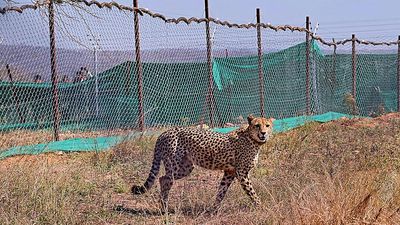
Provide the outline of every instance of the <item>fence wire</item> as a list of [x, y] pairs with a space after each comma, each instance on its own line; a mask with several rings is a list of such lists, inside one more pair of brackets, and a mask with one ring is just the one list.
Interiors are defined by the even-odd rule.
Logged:
[[[355, 72], [352, 57], [352, 39], [328, 41], [301, 27], [260, 24], [262, 56], [258, 58], [257, 24], [235, 24], [210, 18], [169, 18], [145, 9], [131, 8], [112, 3], [100, 3], [93, 1], [74, 1], [55, 4], [55, 26], [56, 60], [61, 134], [61, 138], [109, 136], [126, 133], [138, 127], [142, 115], [146, 129], [176, 126], [195, 126], [201, 124], [220, 126], [243, 123], [248, 114], [264, 114], [277, 118], [284, 118], [304, 115], [308, 112], [315, 114], [334, 112], [370, 116], [398, 110], [398, 60], [397, 51], [398, 41], [371, 41], [355, 39], [356, 47]], [[53, 125], [53, 95], [51, 87], [50, 48], [48, 9], [45, 4], [0, 9], [0, 30], [1, 34], [0, 55], [0, 128], [1, 132], [42, 132], [42, 137], [29, 143], [50, 142]], [[135, 44], [139, 40], [142, 69], [142, 88], [138, 79], [139, 71]], [[210, 24], [211, 61], [207, 59], [207, 47], [206, 24], [207, 20]], [[135, 36], [134, 11], [139, 13], [139, 37]], [[306, 34], [310, 34], [309, 53], [309, 62], [306, 56]], [[2, 149], [19, 145], [17, 142], [0, 145]], [[143, 102], [143, 116], [139, 108], [139, 102]], [[353, 86], [353, 73], [355, 73], [355, 86]], [[308, 63], [309, 75], [305, 68]]]

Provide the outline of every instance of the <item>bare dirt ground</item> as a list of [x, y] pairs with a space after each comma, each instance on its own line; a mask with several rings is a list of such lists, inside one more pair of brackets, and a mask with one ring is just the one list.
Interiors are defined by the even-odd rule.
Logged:
[[264, 204], [254, 208], [236, 181], [232, 186], [227, 195], [218, 214], [207, 214], [207, 209], [213, 202], [222, 173], [196, 168], [190, 177], [176, 181], [171, 193], [171, 213], [167, 216], [160, 214], [158, 200], [159, 189], [158, 185], [142, 196], [132, 196], [129, 189], [132, 184], [141, 184], [146, 178], [151, 165], [152, 153], [156, 136], [127, 141], [106, 152], [96, 153], [45, 154], [34, 156], [16, 156], [0, 161], [0, 224], [209, 224], [400, 224], [400, 114], [393, 113], [372, 119], [343, 119], [323, 124], [312, 123], [285, 133], [277, 134], [267, 143], [260, 156], [259, 164], [252, 174], [253, 183]]

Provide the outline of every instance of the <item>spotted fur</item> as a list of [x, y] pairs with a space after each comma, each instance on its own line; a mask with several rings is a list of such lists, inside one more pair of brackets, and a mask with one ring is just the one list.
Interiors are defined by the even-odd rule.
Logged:
[[215, 202], [215, 207], [219, 206], [232, 182], [237, 178], [245, 192], [248, 194], [255, 204], [260, 204], [260, 201], [254, 190], [249, 177], [249, 173], [255, 165], [261, 146], [265, 143], [272, 133], [272, 125], [273, 119], [259, 118], [248, 116], [248, 128], [237, 130], [234, 135], [230, 134], [224, 134], [197, 128], [174, 128], [161, 134], [156, 143], [154, 154], [153, 163], [147, 179], [142, 186], [132, 186], [132, 194], [142, 194], [152, 187], [159, 172], [162, 161], [165, 167], [165, 175], [159, 178], [161, 193], [161, 199], [162, 209], [166, 210], [168, 199], [168, 195], [174, 181], [189, 175], [192, 171], [195, 165], [212, 170], [221, 170], [225, 172], [220, 184]]

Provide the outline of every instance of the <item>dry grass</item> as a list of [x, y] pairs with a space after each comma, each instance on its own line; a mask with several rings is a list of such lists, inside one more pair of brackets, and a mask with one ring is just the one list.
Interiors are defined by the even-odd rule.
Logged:
[[260, 162], [253, 174], [255, 188], [264, 202], [260, 208], [254, 208], [237, 183], [231, 187], [218, 214], [212, 215], [206, 213], [206, 208], [212, 204], [221, 173], [196, 168], [192, 175], [176, 182], [171, 193], [171, 206], [175, 212], [166, 217], [160, 214], [158, 206], [158, 185], [142, 196], [130, 196], [129, 189], [133, 183], [140, 184], [146, 177], [150, 166], [153, 148], [156, 137], [149, 137], [125, 142], [115, 147], [112, 151], [100, 153], [73, 153], [65, 155], [47, 155], [15, 157], [0, 161], [0, 224], [196, 224], [400, 224], [400, 114], [394, 114], [370, 120], [342, 120], [325, 124], [313, 123], [291, 131], [277, 135], [268, 143], [261, 155]]

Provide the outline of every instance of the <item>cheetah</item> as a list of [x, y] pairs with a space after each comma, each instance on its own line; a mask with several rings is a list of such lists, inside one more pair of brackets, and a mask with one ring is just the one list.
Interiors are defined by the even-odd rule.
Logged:
[[258, 159], [260, 148], [270, 137], [272, 133], [273, 121], [273, 117], [268, 119], [260, 117], [256, 118], [251, 115], [248, 118], [248, 127], [237, 131], [234, 135], [218, 133], [208, 130], [190, 127], [176, 127], [161, 134], [156, 141], [152, 166], [147, 179], [142, 186], [133, 185], [131, 189], [132, 194], [136, 195], [144, 193], [152, 187], [159, 172], [162, 160], [165, 167], [165, 175], [159, 178], [161, 207], [164, 213], [167, 209], [169, 192], [175, 180], [183, 178], [187, 176], [192, 172], [194, 165], [212, 170], [223, 170], [224, 174], [219, 186], [213, 209], [217, 209], [222, 201], [231, 183], [237, 178], [246, 193], [256, 205], [260, 205], [260, 200], [253, 188], [252, 184], [249, 178], [249, 173], [256, 163]]

